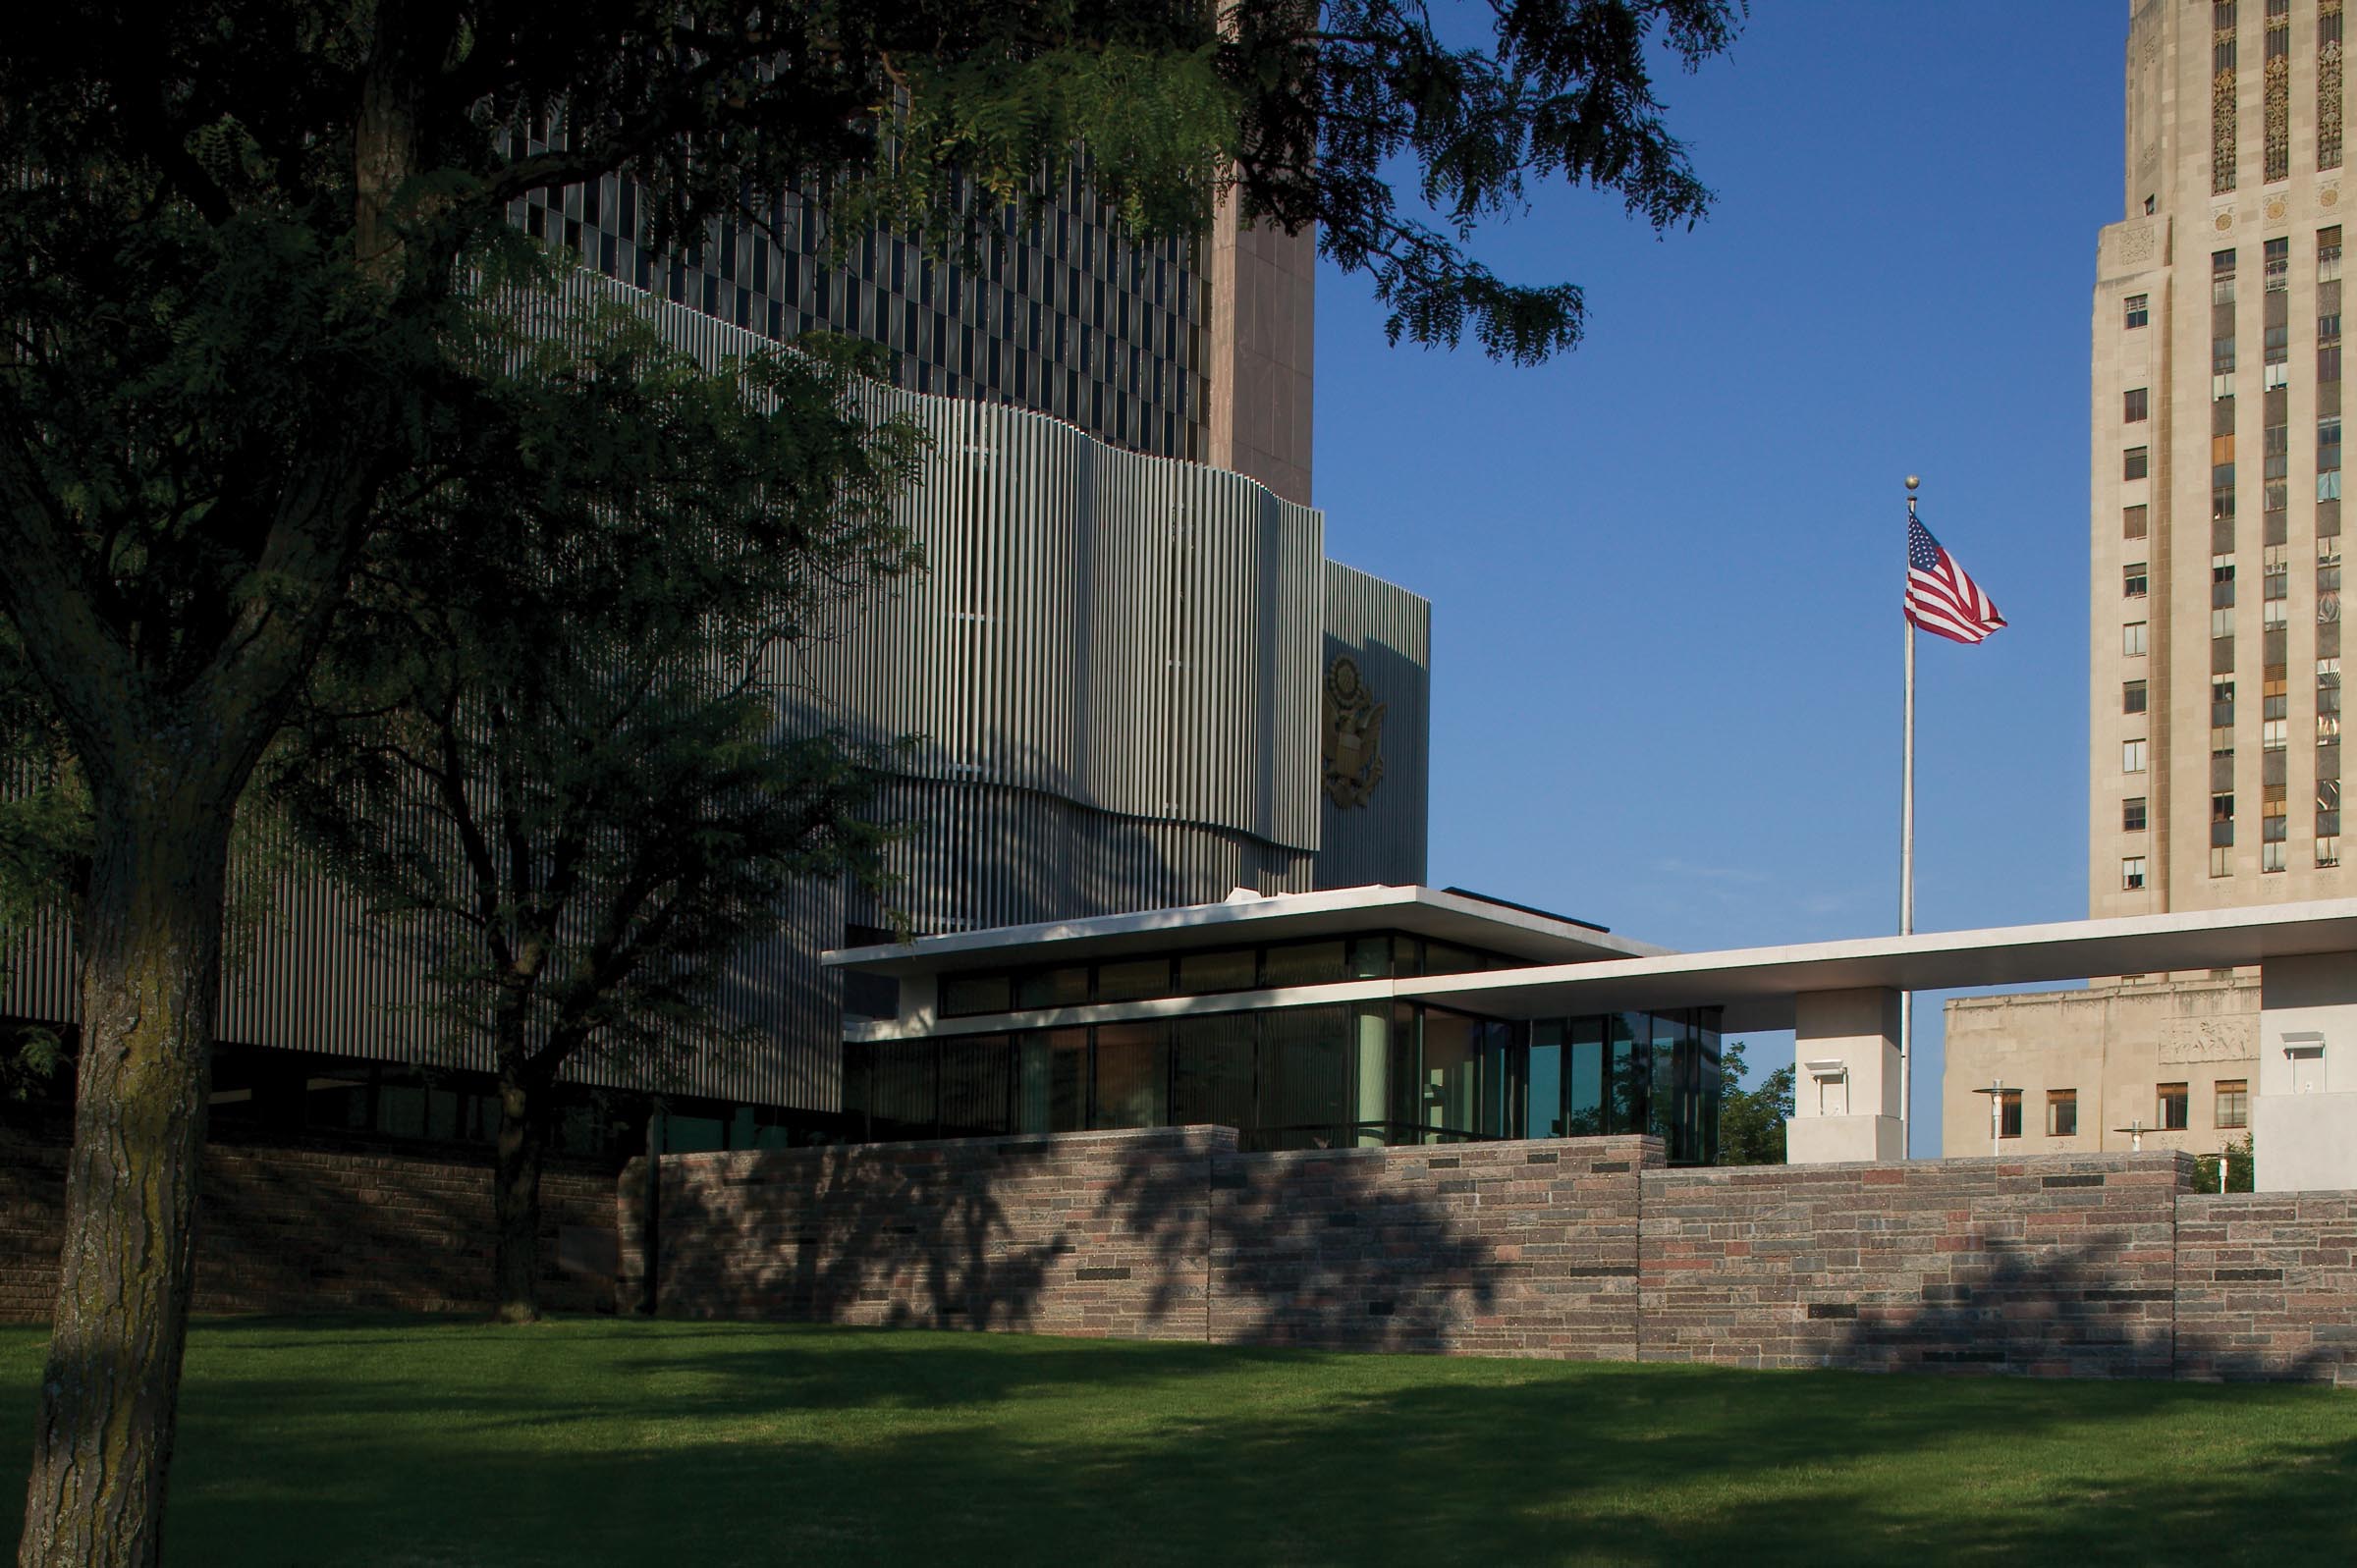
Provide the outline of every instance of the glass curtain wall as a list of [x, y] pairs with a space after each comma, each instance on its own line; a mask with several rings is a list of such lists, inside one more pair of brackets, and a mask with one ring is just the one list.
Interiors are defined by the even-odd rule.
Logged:
[[1516, 1024], [1424, 1004], [1370, 1002], [1132, 1021], [1062, 1029], [847, 1046], [846, 1105], [856, 1136], [882, 1140], [1202, 1124], [1233, 1126], [1247, 1150], [1330, 1148], [1634, 1133], [1660, 1136], [1673, 1164], [1716, 1161], [1721, 1081], [1717, 1009], [1625, 1013]]

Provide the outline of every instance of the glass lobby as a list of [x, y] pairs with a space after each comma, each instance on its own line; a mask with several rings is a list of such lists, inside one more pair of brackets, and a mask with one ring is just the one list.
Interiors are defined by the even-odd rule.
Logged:
[[846, 1045], [846, 1106], [851, 1136], [876, 1141], [1211, 1123], [1235, 1127], [1245, 1150], [1336, 1148], [1640, 1132], [1662, 1137], [1672, 1164], [1709, 1163], [1716, 1160], [1721, 1081], [1717, 1008], [1626, 1013], [1524, 1023], [1482, 1018], [1430, 1004], [1386, 1001], [1255, 1010], [1059, 1029]]

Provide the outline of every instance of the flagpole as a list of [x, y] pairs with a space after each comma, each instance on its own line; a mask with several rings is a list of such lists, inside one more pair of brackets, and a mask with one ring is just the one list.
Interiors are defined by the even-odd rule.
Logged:
[[[1916, 635], [1913, 618], [1904, 618], [1904, 686], [1902, 758], [1900, 936], [1912, 934], [1914, 915], [1914, 856]], [[1903, 991], [1900, 998], [1899, 1050], [1901, 1160], [1911, 1158], [1911, 1062], [1913, 992]], [[1910, 537], [1916, 517], [1918, 475], [1908, 475], [1905, 481]]]

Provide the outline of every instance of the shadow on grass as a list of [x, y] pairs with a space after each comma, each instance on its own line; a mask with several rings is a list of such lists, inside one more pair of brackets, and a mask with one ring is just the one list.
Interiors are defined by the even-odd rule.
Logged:
[[[2357, 1399], [2321, 1390], [1883, 1379], [1837, 1374], [1486, 1362], [748, 1325], [571, 1324], [521, 1332], [443, 1325], [203, 1325], [192, 1348], [171, 1519], [172, 1562], [419, 1564], [685, 1561], [1526, 1562], [2345, 1562], [2357, 1524]], [[13, 1374], [0, 1393], [0, 1419], [30, 1420], [30, 1378]]]

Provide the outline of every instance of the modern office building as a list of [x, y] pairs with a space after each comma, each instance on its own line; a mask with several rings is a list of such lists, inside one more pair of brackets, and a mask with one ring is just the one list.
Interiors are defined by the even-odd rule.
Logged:
[[904, 389], [1047, 412], [1117, 448], [1190, 460], [1256, 478], [1284, 500], [1310, 504], [1315, 241], [1244, 225], [1231, 200], [1206, 236], [1131, 243], [1088, 191], [1084, 168], [1074, 164], [1041, 219], [1025, 225], [1009, 209], [990, 224], [970, 258], [907, 236], [868, 233], [839, 244], [823, 205], [791, 193], [772, 203], [764, 228], [723, 225], [695, 251], [658, 254], [638, 241], [637, 191], [621, 179], [535, 192], [514, 207], [518, 224], [603, 275], [774, 342], [825, 330], [869, 340], [893, 350], [893, 382]]
[[[2344, 171], [2342, 0], [2139, 0], [2128, 9], [2123, 218], [2100, 232], [2092, 327], [2089, 913], [2101, 916], [2189, 911], [2343, 896], [2354, 889], [2341, 865], [2341, 314]], [[2258, 978], [2227, 973], [2135, 975], [2072, 995], [1968, 999], [1948, 1004], [1943, 1147], [1958, 1153], [1987, 1144], [1994, 1097], [2000, 1141], [2033, 1152], [2155, 1145], [2213, 1153], [2249, 1132], [2250, 1090], [2282, 1043], [2262, 1038]]]
[[[919, 425], [930, 442], [921, 474], [898, 506], [926, 568], [861, 603], [833, 635], [801, 645], [776, 688], [789, 720], [883, 742], [904, 738], [879, 812], [908, 830], [890, 851], [894, 886], [881, 897], [828, 885], [798, 894], [788, 936], [742, 957], [723, 1021], [757, 1044], [709, 1054], [671, 1092], [674, 1147], [735, 1146], [829, 1134], [839, 1125], [844, 1009], [890, 1009], [889, 986], [846, 992], [820, 951], [909, 928], [935, 934], [1359, 883], [1421, 881], [1425, 855], [1430, 608], [1420, 597], [1326, 559], [1325, 521], [1309, 498], [1309, 241], [1238, 230], [1232, 211], [1203, 241], [1142, 247], [1124, 243], [1076, 184], [1038, 225], [1000, 224], [976, 267], [929, 259], [907, 240], [870, 235], [837, 256], [809, 204], [779, 203], [775, 239], [728, 231], [693, 257], [654, 257], [633, 246], [632, 194], [610, 184], [518, 204], [517, 221], [586, 263], [565, 287], [637, 307], [709, 365], [822, 327], [872, 338], [895, 349], [895, 385], [876, 389], [876, 407]], [[356, 935], [353, 901], [313, 875], [255, 867], [271, 879], [270, 904], [226, 991], [219, 1027], [215, 1120], [443, 1139], [488, 1137], [497, 1115], [482, 1046], [448, 1042], [428, 1011], [418, 966]], [[6, 1013], [68, 1022], [78, 1004], [70, 940], [46, 926], [13, 955]]]
[[[2357, 1143], [2338, 1134], [2357, 1108], [2357, 899], [1702, 952], [1672, 952], [1581, 923], [1447, 890], [1373, 886], [926, 938], [831, 953], [828, 962], [893, 986], [891, 1013], [847, 1024], [848, 1104], [856, 1136], [921, 1138], [1204, 1123], [1233, 1126], [1244, 1149], [1309, 1149], [1650, 1132], [1672, 1163], [1711, 1162], [1717, 1151], [1722, 1031], [1794, 1030], [1800, 1086], [1786, 1137], [1792, 1163], [1896, 1160], [1904, 1144], [1897, 1054], [1903, 992], [2056, 980], [2092, 973], [2251, 966], [2262, 976], [2257, 1031], [2293, 1049], [2248, 1087], [2258, 1124], [2274, 1128], [2259, 1182], [2273, 1188], [2357, 1186]], [[1991, 1152], [1956, 1140], [1952, 1156]]]

